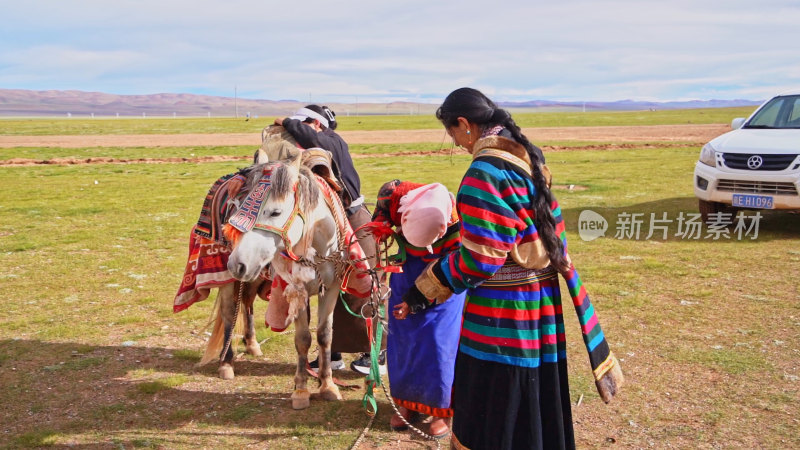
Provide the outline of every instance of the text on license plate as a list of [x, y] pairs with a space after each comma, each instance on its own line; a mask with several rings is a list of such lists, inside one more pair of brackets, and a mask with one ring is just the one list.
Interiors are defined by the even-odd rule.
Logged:
[[774, 207], [773, 197], [771, 196], [752, 195], [740, 194], [733, 194], [732, 205], [734, 207], [754, 208], [759, 209], [773, 209]]

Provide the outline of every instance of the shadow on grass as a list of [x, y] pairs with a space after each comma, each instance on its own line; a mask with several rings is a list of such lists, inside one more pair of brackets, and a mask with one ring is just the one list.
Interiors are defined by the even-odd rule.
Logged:
[[[274, 440], [311, 439], [316, 435], [325, 435], [350, 443], [366, 424], [362, 403], [363, 389], [341, 391], [345, 399], [339, 403], [313, 399], [307, 410], [296, 411], [291, 408], [290, 396], [293, 389], [294, 363], [249, 359], [235, 361], [236, 379], [227, 382], [218, 378], [216, 362], [195, 370], [195, 358], [175, 357], [173, 349], [146, 347], [103, 346], [8, 339], [0, 341], [0, 402], [4, 405], [0, 412], [0, 447], [37, 447], [62, 444], [73, 436], [83, 446], [87, 439], [107, 448], [109, 444], [137, 447], [209, 445], [215, 442], [237, 446], [243, 443], [269, 443]], [[350, 384], [362, 385], [363, 375], [341, 371], [334, 375]], [[317, 389], [317, 382], [310, 378], [309, 389], [313, 394]], [[197, 443], [195, 434], [207, 436]]]
[[[710, 232], [708, 224], [699, 224], [699, 238], [695, 227], [688, 234], [686, 221], [693, 217], [694, 222], [700, 223], [697, 198], [689, 197], [674, 197], [620, 207], [590, 207], [566, 209], [562, 210], [568, 231], [581, 231], [579, 220], [581, 212], [589, 210], [601, 215], [607, 222], [608, 227], [603, 238], [634, 241], [640, 240], [700, 242], [713, 243], [729, 241], [755, 242], [782, 239], [792, 239], [800, 237], [800, 214], [796, 211], [768, 210], [742, 210], [745, 219], [743, 224], [747, 227], [740, 232], [736, 230], [737, 221], [735, 215], [729, 217], [731, 225], [727, 227], [727, 235]], [[760, 214], [757, 230], [750, 227], [756, 214]], [[639, 239], [635, 238], [635, 221], [640, 221], [639, 230]], [[665, 240], [661, 227], [667, 226], [667, 235]], [[647, 240], [652, 225], [654, 234]], [[684, 224], [678, 223], [682, 213]], [[713, 236], [718, 234], [718, 239], [714, 241]]]

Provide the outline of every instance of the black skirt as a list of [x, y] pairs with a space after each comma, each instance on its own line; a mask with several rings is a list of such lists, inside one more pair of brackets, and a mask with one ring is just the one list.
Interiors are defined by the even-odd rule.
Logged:
[[484, 449], [567, 449], [575, 447], [568, 382], [566, 358], [556, 363], [543, 363], [539, 368], [527, 368], [481, 360], [459, 352], [457, 356], [452, 406], [454, 413], [452, 427], [453, 448]]

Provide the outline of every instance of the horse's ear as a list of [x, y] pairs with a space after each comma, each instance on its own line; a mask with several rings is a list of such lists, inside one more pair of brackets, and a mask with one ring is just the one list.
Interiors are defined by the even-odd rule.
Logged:
[[298, 170], [302, 167], [302, 160], [301, 155], [302, 151], [298, 151], [291, 154], [287, 155], [285, 162], [289, 165]]
[[265, 164], [269, 162], [269, 158], [267, 154], [263, 149], [260, 148], [255, 152], [253, 162], [254, 165]]

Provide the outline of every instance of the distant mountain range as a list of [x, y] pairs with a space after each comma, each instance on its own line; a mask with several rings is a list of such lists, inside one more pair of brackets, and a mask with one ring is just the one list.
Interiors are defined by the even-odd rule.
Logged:
[[[262, 100], [189, 94], [177, 94], [167, 93], [143, 95], [120, 95], [94, 92], [49, 90], [41, 91], [10, 89], [0, 89], [0, 116], [58, 116], [81, 117], [91, 116], [102, 117], [114, 116], [161, 117], [165, 116], [185, 117], [209, 116], [218, 117], [275, 116], [288, 114], [306, 103], [294, 100]], [[630, 100], [623, 100], [612, 102], [566, 102], [533, 100], [524, 102], [504, 102], [499, 104], [505, 108], [545, 111], [592, 110], [636, 110], [661, 109], [704, 108], [759, 105], [762, 101], [740, 100], [703, 100], [676, 102], [645, 102]], [[427, 103], [394, 102], [390, 103], [331, 103], [327, 104], [339, 115], [408, 114], [432, 114], [438, 105]]]
[[622, 100], [611, 102], [566, 102], [535, 100], [523, 102], [505, 102], [501, 103], [504, 107], [511, 108], [561, 108], [595, 110], [617, 110], [621, 111], [628, 110], [669, 109], [684, 109], [707, 108], [733, 107], [746, 106], [758, 106], [762, 104], [763, 100], [756, 101], [743, 99], [725, 100], [702, 100], [658, 102], [627, 100]]

